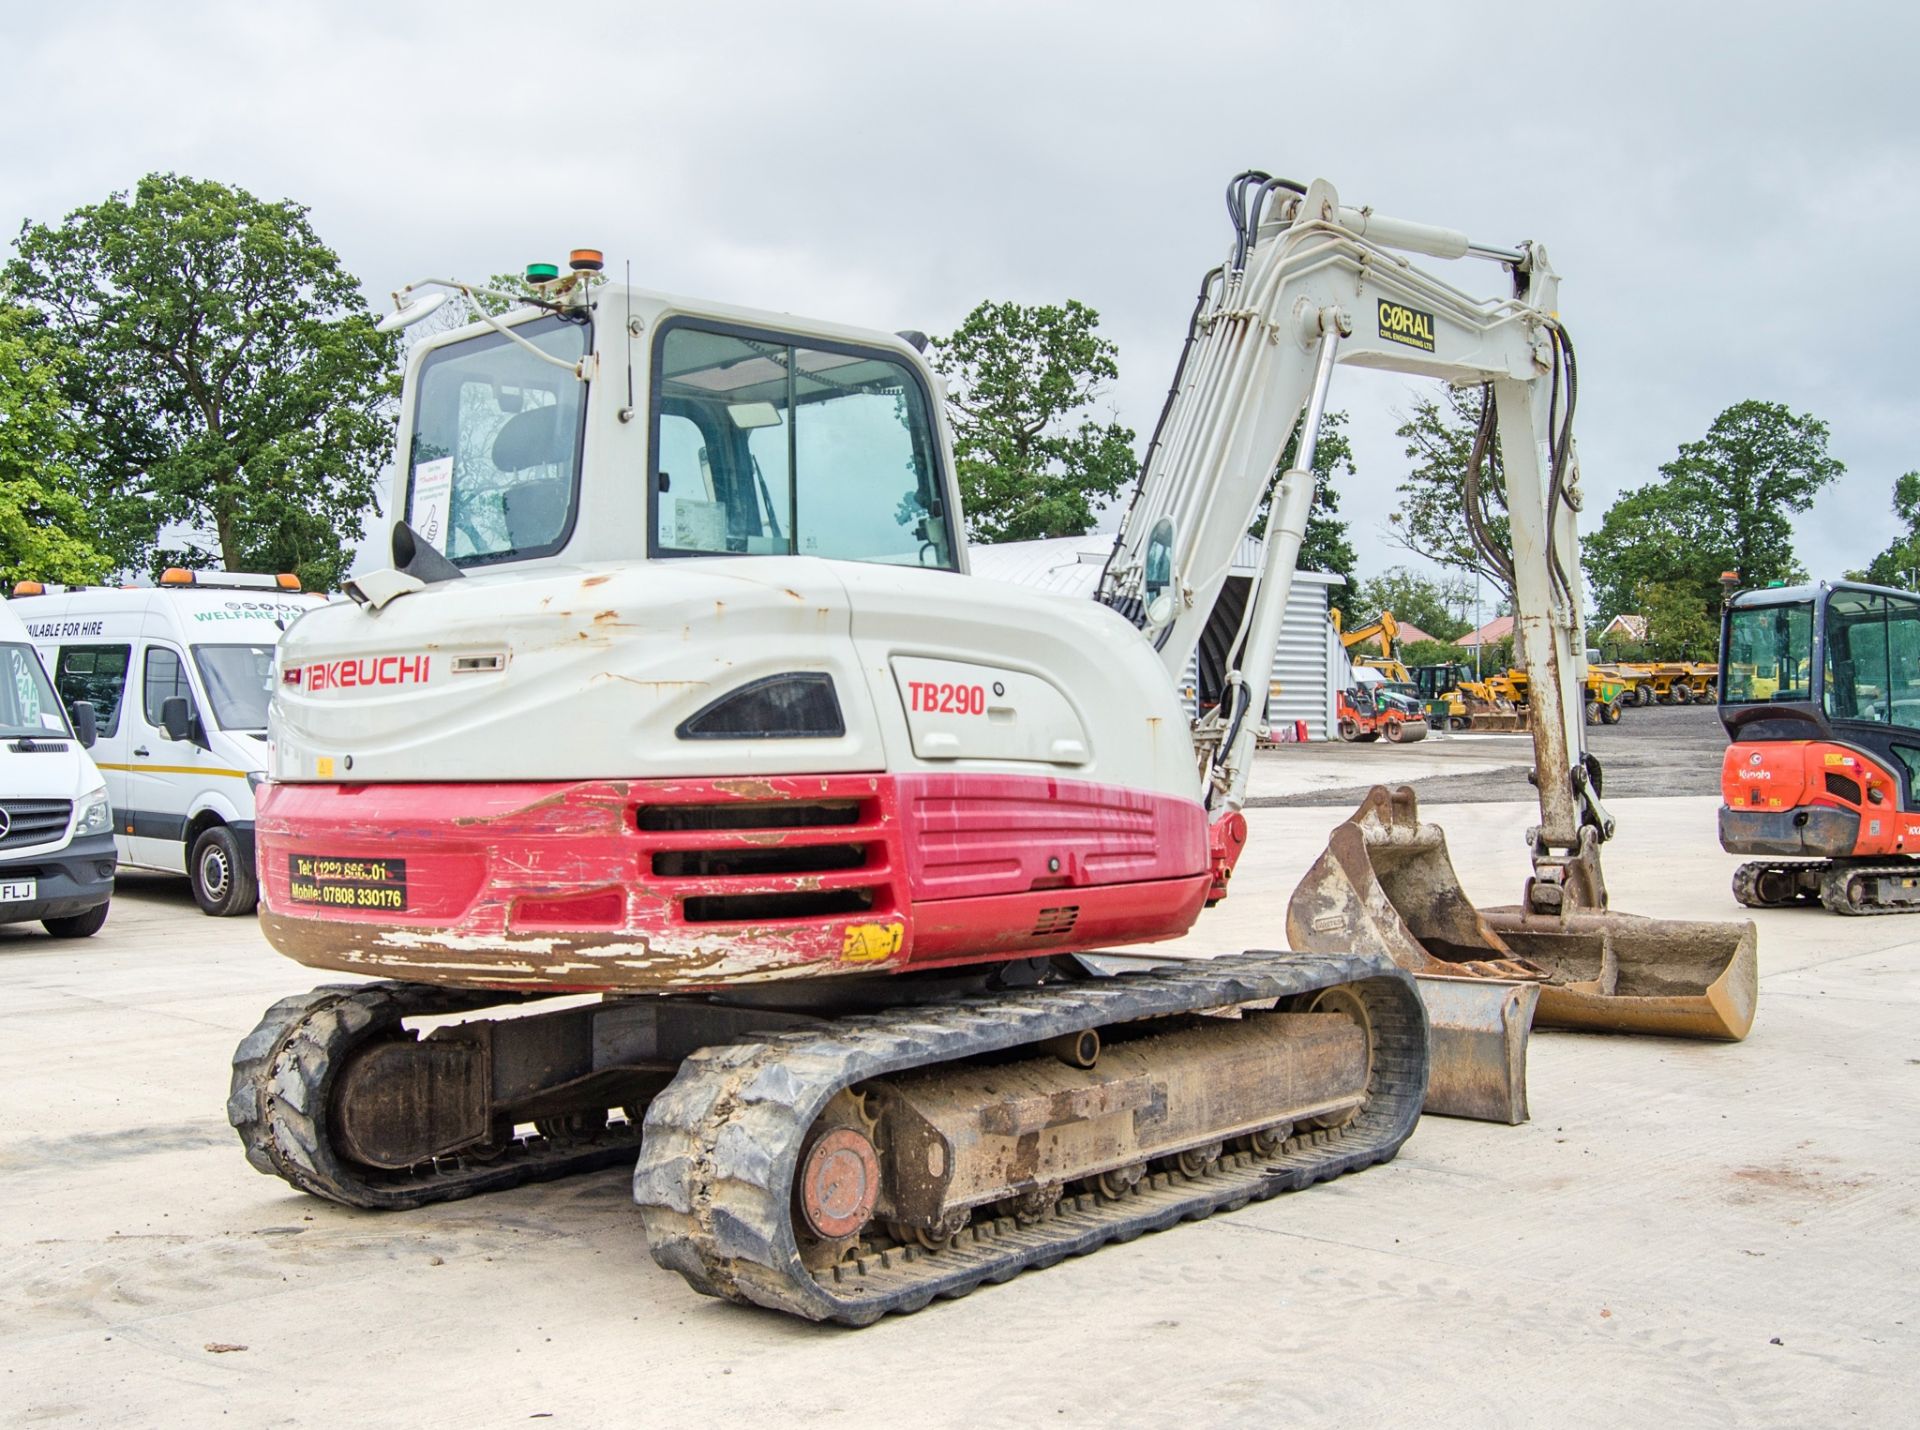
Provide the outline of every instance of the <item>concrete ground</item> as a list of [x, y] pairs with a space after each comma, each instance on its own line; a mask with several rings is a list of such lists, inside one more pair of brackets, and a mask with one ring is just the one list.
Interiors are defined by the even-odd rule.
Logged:
[[[1389, 1424], [1910, 1424], [1920, 1387], [1920, 972], [1920, 918], [1841, 919], [1815, 910], [1759, 913], [1762, 999], [1753, 1036], [1738, 1046], [1542, 1033], [1532, 1041], [1532, 1123], [1516, 1128], [1427, 1118], [1393, 1164], [1117, 1247], [853, 1333], [702, 1300], [647, 1257], [622, 1170], [413, 1213], [361, 1214], [305, 1198], [248, 1167], [222, 1115], [230, 1050], [269, 1002], [314, 980], [268, 951], [253, 921], [202, 918], [180, 882], [126, 880], [104, 933], [84, 944], [0, 929], [0, 1424], [665, 1425], [785, 1421], [932, 1425]], [[1649, 914], [1735, 918], [1709, 797], [1621, 801], [1607, 868], [1617, 907]], [[1285, 899], [1342, 810], [1259, 808], [1233, 894], [1182, 946], [1188, 954], [1278, 945]], [[1518, 898], [1529, 805], [1487, 803], [1426, 810], [1447, 826], [1464, 883], [1485, 904]]]

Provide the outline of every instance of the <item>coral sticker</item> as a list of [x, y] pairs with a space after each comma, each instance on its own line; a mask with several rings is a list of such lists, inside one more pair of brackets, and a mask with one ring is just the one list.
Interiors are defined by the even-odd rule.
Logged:
[[897, 922], [883, 924], [852, 924], [846, 929], [841, 957], [844, 962], [875, 962], [884, 960], [899, 952], [903, 942], [904, 924]]

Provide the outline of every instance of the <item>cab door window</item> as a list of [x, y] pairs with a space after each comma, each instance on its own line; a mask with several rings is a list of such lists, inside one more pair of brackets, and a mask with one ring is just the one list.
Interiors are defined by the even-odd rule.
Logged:
[[148, 648], [145, 660], [143, 687], [143, 706], [147, 724], [156, 730], [164, 729], [161, 717], [165, 700], [176, 697], [186, 698], [191, 715], [194, 705], [192, 693], [181, 656], [174, 650], [159, 645]]
[[56, 670], [56, 688], [69, 713], [77, 701], [86, 700], [94, 706], [100, 736], [114, 736], [117, 732], [123, 695], [130, 662], [130, 646], [68, 646], [61, 649]]

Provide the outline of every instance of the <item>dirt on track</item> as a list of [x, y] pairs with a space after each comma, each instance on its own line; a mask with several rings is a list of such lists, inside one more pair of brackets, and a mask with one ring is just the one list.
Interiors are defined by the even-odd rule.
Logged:
[[[1601, 765], [1605, 797], [1670, 797], [1718, 794], [1723, 752], [1729, 742], [1713, 706], [1665, 706], [1627, 707], [1619, 724], [1587, 727], [1588, 748]], [[1383, 743], [1321, 746], [1322, 754], [1352, 759], [1355, 782], [1350, 786], [1249, 799], [1249, 807], [1339, 807], [1356, 805], [1367, 789], [1379, 783], [1410, 783], [1421, 803], [1476, 803], [1530, 799], [1534, 792], [1527, 778], [1532, 769], [1531, 739], [1523, 736], [1430, 737], [1411, 748], [1428, 755], [1458, 755], [1464, 762], [1485, 760], [1493, 741], [1512, 750], [1513, 762], [1495, 769], [1398, 781], [1392, 769], [1397, 748]]]

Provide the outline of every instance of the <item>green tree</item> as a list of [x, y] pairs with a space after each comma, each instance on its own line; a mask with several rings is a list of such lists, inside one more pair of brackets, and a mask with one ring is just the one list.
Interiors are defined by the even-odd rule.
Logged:
[[1132, 431], [1114, 422], [1100, 423], [1089, 411], [1101, 394], [1100, 384], [1117, 378], [1117, 347], [1097, 332], [1098, 313], [1072, 299], [1064, 306], [982, 302], [950, 336], [933, 340], [933, 366], [949, 379], [948, 411], [954, 432], [955, 458], [970, 539], [997, 542], [1082, 534], [1092, 528], [1097, 499], [1114, 497], [1137, 473]]
[[[1297, 563], [1298, 569], [1342, 576], [1351, 590], [1356, 584], [1357, 557], [1348, 535], [1348, 524], [1337, 516], [1339, 497], [1331, 482], [1336, 474], [1354, 475], [1356, 471], [1350, 442], [1344, 430], [1349, 417], [1343, 412], [1324, 412], [1313, 458], [1314, 494]], [[1297, 424], [1264, 491], [1249, 533], [1263, 539], [1280, 476], [1297, 462], [1300, 429]]]
[[1713, 660], [1718, 652], [1718, 623], [1702, 593], [1691, 583], [1645, 583], [1635, 594], [1635, 609], [1647, 618], [1646, 654], [1657, 660]]
[[1827, 451], [1827, 424], [1776, 403], [1748, 400], [1723, 410], [1701, 440], [1682, 444], [1676, 457], [1661, 467], [1659, 478], [1620, 496], [1585, 547], [1586, 567], [1603, 619], [1633, 610], [1639, 592], [1651, 587], [1684, 587], [1706, 612], [1717, 613], [1722, 597], [1720, 573], [1737, 569], [1745, 586], [1798, 578], [1801, 573], [1792, 545], [1792, 515], [1806, 511], [1817, 493], [1845, 470]]
[[216, 182], [156, 173], [101, 203], [76, 210], [58, 225], [25, 224], [6, 275], [13, 289], [40, 312], [51, 337], [76, 355], [58, 374], [78, 427], [72, 460], [111, 557], [119, 567], [203, 561], [197, 553], [157, 551], [157, 530], [171, 521], [209, 532], [230, 570], [295, 570], [310, 587], [332, 587], [347, 569], [391, 441], [391, 401], [397, 390], [396, 339], [376, 333], [355, 279], [314, 233], [304, 208], [289, 201], [269, 202]]
[[86, 583], [102, 579], [113, 563], [95, 544], [93, 524], [75, 488], [72, 433], [59, 383], [75, 357], [57, 346], [31, 309], [0, 301], [0, 580], [7, 585], [24, 578], [63, 583]]
[[1394, 567], [1356, 588], [1349, 628], [1354, 628], [1378, 617], [1384, 611], [1391, 611], [1398, 622], [1409, 623], [1441, 642], [1450, 642], [1471, 630], [1471, 624], [1457, 616], [1462, 596], [1457, 586], [1448, 582], [1419, 575], [1403, 567]]
[[1920, 472], [1907, 472], [1895, 481], [1892, 498], [1892, 510], [1904, 529], [1873, 561], [1862, 575], [1868, 581], [1920, 592]]
[[1464, 515], [1467, 504], [1467, 472], [1480, 420], [1482, 397], [1479, 389], [1446, 389], [1444, 401], [1422, 396], [1395, 434], [1407, 440], [1405, 451], [1413, 466], [1396, 489], [1401, 502], [1389, 518], [1388, 540], [1406, 550], [1438, 565], [1477, 575], [1493, 586], [1492, 606], [1512, 602], [1513, 590], [1506, 568], [1511, 562], [1511, 540], [1497, 442], [1489, 446], [1478, 494], [1479, 515], [1496, 552], [1505, 555], [1505, 563], [1482, 552], [1475, 544]]

